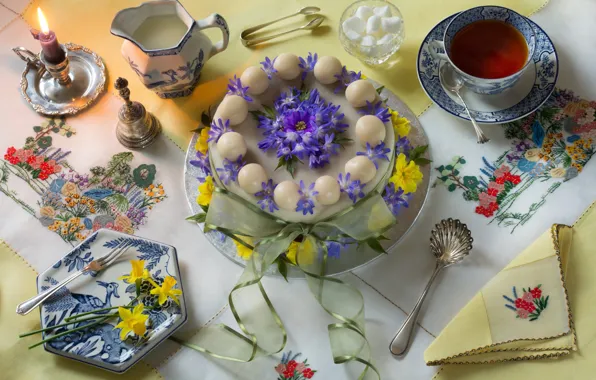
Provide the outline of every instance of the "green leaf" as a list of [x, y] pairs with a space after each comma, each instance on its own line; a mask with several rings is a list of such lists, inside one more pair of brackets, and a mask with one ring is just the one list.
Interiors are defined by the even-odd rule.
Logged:
[[206, 233], [212, 230], [211, 228], [210, 228], [206, 225], [205, 224], [203, 232]]
[[380, 95], [383, 90], [384, 90], [385, 86], [382, 86], [376, 89], [377, 94], [379, 94]]
[[265, 105], [263, 105], [264, 112], [266, 116], [272, 119], [275, 119], [276, 115], [275, 110], [269, 106]]
[[452, 171], [454, 169], [452, 165], [448, 165], [444, 168], [447, 170]]
[[277, 268], [279, 272], [286, 281], [287, 283], [288, 281], [287, 275], [288, 273], [288, 269], [286, 261], [280, 257], [279, 256], [276, 260], [277, 264]]
[[474, 176], [464, 176], [463, 178], [463, 182], [465, 186], [469, 189], [475, 189], [477, 188], [479, 183], [478, 179]]
[[201, 115], [201, 123], [205, 126], [209, 126], [211, 123], [211, 119], [208, 113], [204, 112]]
[[452, 173], [454, 176], [458, 176], [460, 174], [459, 170], [455, 169], [452, 171]]
[[46, 148], [51, 146], [52, 144], [52, 137], [50, 136], [43, 136], [37, 141], [37, 145], [41, 148]]
[[302, 91], [299, 96], [299, 100], [303, 101], [308, 99], [310, 95], [310, 92], [308, 91]]
[[456, 184], [452, 183], [452, 184], [448, 186], [448, 191], [451, 192], [455, 191], [457, 187]]
[[42, 128], [41, 126], [34, 126], [33, 129], [33, 131], [38, 133], [39, 132], [43, 129]]
[[186, 220], [191, 221], [198, 223], [204, 223], [206, 218], [206, 214], [205, 213], [201, 213], [201, 214], [192, 215], [192, 216], [186, 218]]
[[466, 160], [462, 157], [460, 157], [459, 162], [459, 163], [464, 164], [466, 163]]
[[391, 240], [383, 235], [380, 236], [376, 239], [380, 241], [383, 240]]
[[387, 254], [387, 253], [376, 238], [370, 238], [365, 240], [365, 243], [376, 252], [378, 253], [382, 253]]
[[432, 161], [426, 158], [421, 157], [417, 157], [419, 158], [414, 159], [414, 161], [417, 165], [422, 166], [430, 164]]
[[410, 153], [409, 158], [410, 156], [410, 160], [414, 160], [420, 157], [425, 153], [428, 148], [428, 145], [424, 145], [422, 146], [418, 146], [411, 150]]
[[434, 169], [436, 170], [440, 172], [441, 172], [445, 169], [444, 165], [442, 165]]
[[72, 132], [67, 132], [66, 135], [67, 139], [68, 138], [72, 136]]
[[129, 203], [127, 197], [122, 194], [117, 193], [109, 196], [104, 199], [111, 205], [114, 206], [117, 210], [121, 212], [125, 212], [127, 211], [129, 207]]
[[61, 130], [59, 129], [61, 128], [55, 127], [51, 129], [52, 132], [57, 133]]
[[137, 297], [140, 296], [141, 290], [140, 291], [141, 285], [141, 279], [137, 279], [135, 283], [136, 295]]
[[199, 125], [198, 127], [192, 130], [191, 131], [191, 132], [196, 133], [200, 133], [202, 129], [203, 130], [205, 127], [203, 125]]
[[204, 212], [207, 213], [209, 208], [209, 206], [207, 205], [199, 205]]

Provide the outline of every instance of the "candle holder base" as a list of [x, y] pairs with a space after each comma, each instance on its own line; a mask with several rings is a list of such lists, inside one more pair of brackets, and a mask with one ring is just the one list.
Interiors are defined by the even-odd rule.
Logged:
[[45, 115], [73, 115], [89, 107], [105, 89], [106, 74], [104, 63], [96, 53], [82, 46], [70, 43], [62, 45], [66, 53], [66, 60], [57, 64], [49, 63], [43, 58], [22, 47], [13, 48], [14, 52], [27, 63], [21, 79], [21, 94], [36, 112]]

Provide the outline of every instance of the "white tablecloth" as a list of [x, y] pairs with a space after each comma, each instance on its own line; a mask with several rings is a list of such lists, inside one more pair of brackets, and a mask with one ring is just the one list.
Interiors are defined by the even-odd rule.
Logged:
[[[425, 366], [423, 352], [437, 334], [480, 288], [524, 248], [553, 223], [572, 223], [596, 196], [596, 163], [591, 160], [577, 177], [561, 185], [529, 221], [512, 232], [512, 228], [500, 226], [474, 211], [476, 204], [464, 200], [459, 192], [449, 192], [445, 186], [438, 186], [430, 191], [427, 203], [412, 230], [393, 252], [358, 270], [340, 277], [360, 289], [366, 302], [367, 332], [376, 365], [386, 379], [430, 379], [437, 369]], [[182, 176], [185, 154], [163, 135], [158, 142], [145, 151], [135, 152], [134, 165], [143, 163], [156, 164], [157, 180], [163, 184], [168, 198], [152, 210], [145, 225], [135, 232], [139, 235], [174, 245], [178, 250], [190, 316], [189, 322], [177, 336], [190, 337], [201, 326], [208, 323], [226, 323], [234, 326], [234, 319], [226, 306], [227, 294], [241, 272], [240, 268], [218, 253], [206, 240], [195, 225], [184, 221], [189, 212], [184, 194]], [[596, 12], [596, 2], [592, 0], [554, 0], [531, 18], [551, 36], [558, 51], [560, 71], [557, 87], [571, 89], [581, 98], [596, 99], [596, 48], [594, 16]], [[319, 307], [302, 280], [288, 282], [275, 278], [267, 278], [262, 282], [285, 323], [289, 336], [286, 351], [301, 352], [316, 372], [314, 379], [345, 379], [358, 377], [358, 368], [333, 364], [327, 336], [327, 325], [334, 320]], [[30, 38], [27, 25], [17, 14], [26, 6], [26, 0], [0, 0], [0, 82], [3, 88], [0, 105], [3, 121], [0, 126], [0, 151], [12, 146], [19, 147], [43, 119], [29, 109], [17, 91], [23, 64], [9, 49], [21, 45], [35, 50], [37, 43]], [[438, 279], [423, 310], [412, 348], [404, 359], [394, 359], [388, 351], [389, 342], [414, 305], [432, 270], [434, 262], [428, 248], [429, 233], [435, 223], [446, 217], [458, 218], [469, 225], [475, 240], [473, 253], [461, 264], [448, 269]], [[484, 130], [492, 140], [488, 145], [477, 145], [471, 126], [433, 106], [419, 118], [429, 137], [435, 167], [448, 164], [455, 155], [465, 156], [467, 162], [461, 171], [478, 174], [484, 156], [491, 162], [511, 146], [499, 126], [485, 126]], [[167, 341], [146, 359], [167, 379], [274, 379], [278, 376], [274, 369], [280, 357], [261, 358], [250, 364], [240, 364], [213, 359]], [[66, 121], [77, 130], [73, 138], [56, 137], [54, 145], [73, 150], [68, 160], [80, 172], [87, 172], [93, 166], [106, 163], [111, 155], [124, 150], [116, 141], [114, 131], [117, 111], [122, 101], [107, 93], [92, 109]], [[0, 236], [37, 270], [42, 271], [63, 255], [70, 247], [59, 236], [49, 231], [12, 199], [0, 192]], [[523, 213], [537, 201], [550, 184], [535, 184], [515, 204], [515, 209]], [[38, 196], [16, 178], [8, 183], [21, 199], [34, 206]]]

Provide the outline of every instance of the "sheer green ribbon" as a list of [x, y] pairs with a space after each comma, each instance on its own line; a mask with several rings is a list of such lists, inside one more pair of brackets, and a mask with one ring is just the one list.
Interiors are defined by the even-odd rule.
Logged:
[[[331, 230], [339, 230], [343, 236], [351, 238], [359, 242], [378, 237], [397, 222], [378, 192], [374, 191], [348, 209], [316, 224], [288, 223], [276, 218], [236, 195], [220, 188], [215, 189], [206, 218], [205, 227], [223, 232], [249, 248], [253, 248], [253, 253], [237, 283], [231, 291], [228, 298], [230, 308], [242, 334], [225, 325], [203, 327], [192, 340], [194, 343], [174, 339], [180, 344], [218, 358], [241, 362], [249, 362], [260, 356], [275, 354], [283, 350], [287, 340], [287, 335], [283, 324], [260, 281], [270, 267], [279, 256], [287, 251], [291, 243], [301, 237], [296, 256], [297, 265], [304, 273], [310, 290], [322, 307], [339, 322], [327, 326], [334, 362], [338, 364], [355, 361], [362, 363], [365, 367], [359, 378], [364, 379], [375, 375], [380, 380], [380, 374], [371, 361], [370, 348], [365, 336], [364, 319], [364, 301], [360, 291], [338, 279], [326, 276], [328, 255], [325, 243]], [[320, 259], [306, 260], [306, 249], [313, 249], [322, 253]], [[237, 236], [248, 236], [258, 242], [253, 246]]]

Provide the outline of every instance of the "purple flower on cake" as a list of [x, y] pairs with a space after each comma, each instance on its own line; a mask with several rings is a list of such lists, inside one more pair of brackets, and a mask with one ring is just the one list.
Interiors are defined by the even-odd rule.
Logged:
[[353, 202], [353, 204], [357, 202], [358, 198], [363, 198], [365, 195], [362, 189], [367, 185], [361, 184], [360, 180], [356, 180], [352, 181], [350, 178], [350, 173], [347, 173], [344, 178], [341, 172], [338, 176], [338, 183], [340, 186], [340, 191], [346, 193]]
[[299, 57], [300, 62], [299, 66], [303, 71], [301, 78], [303, 80], [305, 79], [308, 72], [312, 72], [314, 69], [314, 67], [318, 60], [318, 54], [316, 53], [315, 52], [314, 57], [309, 51], [307, 59], [305, 59], [301, 57]]
[[301, 212], [305, 215], [308, 213], [313, 214], [314, 212], [313, 210], [315, 206], [314, 203], [315, 196], [318, 195], [318, 191], [314, 190], [315, 183], [314, 182], [307, 188], [303, 181], [301, 179], [300, 184], [299, 194], [301, 199], [298, 201], [296, 211]]
[[372, 115], [377, 117], [385, 123], [391, 121], [391, 115], [389, 111], [385, 106], [382, 101], [375, 103], [371, 103], [366, 100], [366, 108], [359, 110], [358, 113], [365, 115]]
[[327, 256], [333, 258], [339, 258], [342, 246], [340, 243], [332, 241], [325, 241], [325, 245], [327, 249]]
[[[204, 172], [205, 176], [213, 174], [211, 172], [211, 170], [210, 163], [208, 154], [204, 154], [197, 150], [196, 155], [197, 160], [190, 160], [189, 163], [194, 166], [199, 168]], [[198, 178], [202, 183], [204, 180], [204, 178]]]
[[213, 120], [210, 126], [209, 133], [209, 137], [207, 141], [209, 142], [213, 141], [217, 143], [217, 142], [222, 135], [227, 132], [231, 132], [232, 130], [230, 126], [230, 120], [228, 120], [224, 123], [220, 117], [217, 121]]
[[284, 111], [289, 108], [292, 108], [298, 105], [299, 101], [299, 94], [298, 96], [299, 91], [295, 88], [291, 88], [290, 90], [281, 94], [276, 100], [274, 104], [276, 112], [280, 113]]
[[333, 134], [326, 134], [324, 138], [324, 140], [323, 144], [321, 148], [324, 152], [325, 154], [330, 155], [334, 155], [338, 154], [338, 152], [340, 145], [336, 143], [335, 142], [335, 135]]
[[263, 65], [262, 70], [266, 73], [269, 79], [272, 79], [272, 75], [277, 72], [273, 65], [274, 65], [276, 58], [272, 59], [271, 61], [269, 57], [265, 57], [265, 61], [261, 62], [262, 67]]
[[247, 94], [249, 88], [247, 85], [246, 87], [242, 86], [241, 80], [235, 75], [234, 74], [234, 78], [229, 80], [228, 89], [228, 94], [233, 95], [237, 95], [243, 98], [248, 102], [252, 102], [252, 98]]
[[338, 79], [339, 83], [334, 92], [337, 93], [346, 87], [353, 82], [357, 80], [361, 79], [361, 72], [348, 71], [344, 65], [342, 68], [342, 72], [334, 76]]
[[274, 185], [272, 179], [269, 179], [268, 182], [262, 182], [262, 190], [256, 193], [255, 192], [255, 196], [261, 198], [257, 203], [261, 208], [263, 210], [268, 209], [270, 213], [276, 211], [274, 210], [279, 210], [278, 206], [274, 203], [274, 190], [277, 185]]
[[378, 168], [378, 160], [384, 160], [389, 161], [387, 155], [390, 151], [390, 149], [386, 147], [384, 142], [381, 143], [372, 148], [369, 143], [366, 143], [366, 152], [357, 152], [356, 155], [361, 156], [365, 156], [369, 158], [374, 164], [377, 170]]
[[396, 157], [399, 153], [403, 153], [407, 158], [409, 157], [409, 153], [412, 148], [412, 147], [409, 140], [405, 135], [404, 137], [400, 137], [396, 142], [395, 148], [396, 150]]
[[409, 194], [404, 194], [404, 190], [400, 188], [396, 189], [394, 183], [390, 183], [386, 186], [383, 198], [385, 202], [395, 217], [399, 212], [402, 207], [409, 207], [409, 202], [408, 204], [410, 198]]
[[237, 181], [238, 173], [244, 164], [242, 160], [242, 156], [239, 156], [237, 160], [233, 161], [226, 159], [222, 160], [224, 165], [223, 168], [216, 168], [219, 178], [226, 186], [231, 182]]

